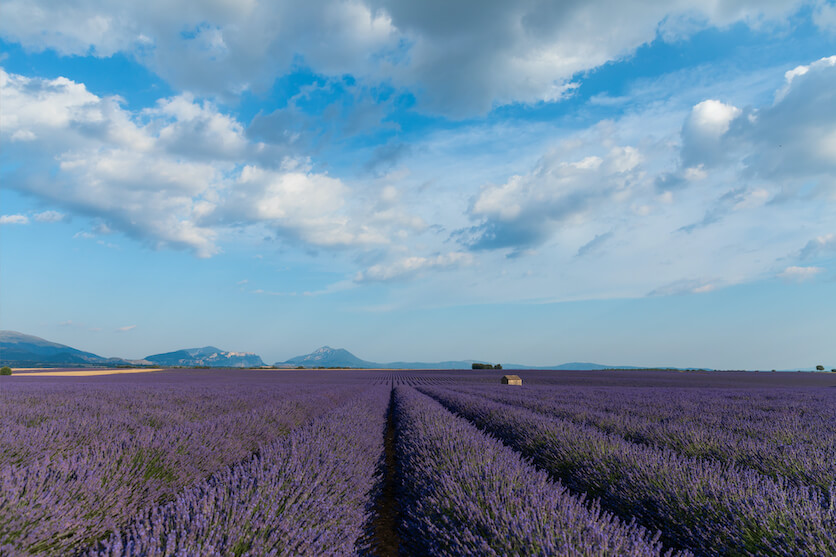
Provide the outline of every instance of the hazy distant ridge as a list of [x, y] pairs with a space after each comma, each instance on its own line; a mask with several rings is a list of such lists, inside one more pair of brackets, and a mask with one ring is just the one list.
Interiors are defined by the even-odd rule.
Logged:
[[[298, 356], [282, 362], [278, 362], [274, 365], [278, 367], [294, 367], [298, 366], [311, 367], [349, 367], [371, 369], [375, 368], [396, 369], [471, 369], [473, 363], [489, 363], [481, 360], [460, 360], [436, 362], [432, 363], [424, 362], [400, 362], [379, 363], [361, 359], [345, 349], [335, 349], [328, 346], [324, 346], [309, 354]], [[519, 364], [510, 364], [502, 363], [503, 368], [510, 369], [534, 369], [593, 370], [617, 368], [622, 369], [638, 369], [631, 366], [611, 366], [592, 363], [579, 363], [575, 362], [553, 366], [530, 366]]]
[[369, 369], [377, 368], [400, 369], [471, 369], [471, 364], [477, 360], [463, 360], [432, 363], [418, 362], [399, 362], [381, 363], [363, 360], [345, 349], [336, 349], [328, 346], [324, 346], [311, 353], [295, 357], [285, 361], [276, 363], [276, 367], [294, 367], [298, 366], [311, 367], [349, 367]]
[[[34, 336], [12, 331], [0, 331], [0, 365], [9, 365], [17, 367], [38, 366], [103, 366], [152, 365], [164, 367], [237, 367], [244, 368], [265, 366], [261, 357], [253, 353], [225, 351], [212, 346], [185, 349], [148, 356], [141, 360], [130, 360], [119, 358], [106, 358]], [[276, 367], [289, 368], [301, 366], [306, 368], [327, 367], [346, 367], [366, 369], [376, 368], [393, 369], [470, 369], [473, 363], [489, 363], [481, 360], [460, 360], [436, 362], [399, 362], [380, 363], [361, 359], [345, 349], [323, 346], [313, 352], [276, 363]], [[504, 369], [565, 370], [642, 369], [637, 366], [605, 365], [586, 362], [574, 362], [551, 366], [533, 366], [511, 363], [501, 363]]]

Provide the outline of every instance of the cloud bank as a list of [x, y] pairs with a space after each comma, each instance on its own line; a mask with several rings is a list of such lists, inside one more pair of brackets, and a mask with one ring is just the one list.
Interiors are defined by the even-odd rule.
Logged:
[[[0, 216], [1, 224], [67, 223], [73, 215], [89, 217], [94, 223], [76, 237], [119, 232], [155, 249], [182, 249], [204, 258], [264, 242], [295, 253], [334, 255], [334, 271], [351, 285], [452, 284], [466, 297], [564, 299], [708, 292], [729, 285], [761, 279], [820, 280], [833, 258], [836, 187], [836, 55], [775, 73], [773, 98], [748, 104], [720, 94], [702, 93], [684, 109], [667, 100], [631, 107], [633, 90], [616, 97], [598, 93], [586, 106], [626, 107], [586, 127], [549, 128], [549, 123], [499, 118], [496, 108], [560, 103], [597, 67], [632, 56], [651, 41], [680, 41], [702, 30], [744, 25], [753, 30], [784, 30], [789, 17], [810, 12], [812, 25], [832, 30], [833, 7], [826, 2], [725, 0], [624, 3], [603, 1], [410, 3], [369, 0], [270, 3], [264, 2], [85, 2], [58, 6], [9, 0], [0, 23], [0, 35], [28, 49], [100, 57], [123, 53], [162, 77], [176, 92], [145, 108], [132, 108], [120, 97], [93, 93], [86, 84], [63, 77], [29, 77], [0, 69], [0, 139], [4, 146], [3, 186], [31, 196], [48, 208]], [[234, 111], [240, 99], [269, 90], [279, 79], [301, 68], [315, 76], [280, 105], [254, 114]], [[401, 109], [431, 131], [409, 135], [391, 115]], [[489, 273], [493, 290], [477, 285]]]
[[833, 7], [825, 3], [796, 0], [718, 0], [706, 3], [686, 0], [627, 3], [608, 0], [545, 2], [530, 0], [510, 3], [496, 0], [409, 3], [384, 0], [319, 0], [312, 2], [217, 1], [196, 3], [187, 0], [107, 2], [102, 0], [55, 5], [45, 0], [10, 0], [5, 2], [0, 34], [32, 50], [53, 49], [63, 55], [92, 55], [105, 57], [122, 52], [134, 57], [177, 88], [205, 95], [236, 95], [245, 90], [263, 90], [298, 63], [335, 78], [347, 73], [369, 83], [388, 83], [414, 93], [424, 111], [458, 117], [483, 113], [498, 105], [554, 101], [572, 92], [572, 77], [611, 61], [628, 57], [640, 46], [655, 39], [678, 40], [701, 29], [744, 23], [753, 27], [778, 26], [804, 6], [815, 5], [815, 24], [825, 29], [833, 27]]
[[[356, 247], [388, 243], [402, 225], [354, 206], [350, 187], [337, 178], [312, 171], [307, 161], [278, 156], [268, 145], [248, 140], [241, 124], [208, 101], [198, 101], [186, 94], [160, 100], [154, 108], [133, 112], [124, 108], [119, 97], [100, 97], [89, 92], [84, 85], [63, 78], [51, 79], [29, 78], [0, 70], [2, 140], [8, 143], [8, 157], [26, 163], [8, 177], [7, 185], [72, 211], [98, 218], [110, 227], [156, 247], [187, 248], [203, 258], [220, 253], [219, 238], [231, 228], [260, 226], [279, 236], [291, 238], [313, 248]], [[62, 218], [58, 211], [47, 211], [34, 216], [38, 222], [54, 222]], [[4, 222], [20, 222], [25, 216], [9, 216]], [[27, 141], [14, 141], [23, 135]]]

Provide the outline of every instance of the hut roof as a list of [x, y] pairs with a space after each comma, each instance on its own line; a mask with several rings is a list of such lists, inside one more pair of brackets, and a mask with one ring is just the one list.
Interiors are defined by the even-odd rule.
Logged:
[[522, 379], [517, 375], [505, 375], [504, 374], [503, 379], [513, 380], [517, 380]]

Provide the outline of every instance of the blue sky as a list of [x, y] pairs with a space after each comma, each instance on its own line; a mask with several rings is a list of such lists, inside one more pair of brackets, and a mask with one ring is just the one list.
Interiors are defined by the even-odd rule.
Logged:
[[585, 360], [609, 364], [707, 366], [722, 368], [836, 367], [831, 321], [836, 305], [836, 7], [831, 1], [606, 2], [388, 2], [384, 0], [297, 2], [85, 2], [54, 6], [40, 0], [7, 1], [0, 24], [0, 325], [106, 355], [136, 358], [173, 349], [211, 344], [280, 361], [329, 343], [374, 361], [472, 359], [543, 365]]

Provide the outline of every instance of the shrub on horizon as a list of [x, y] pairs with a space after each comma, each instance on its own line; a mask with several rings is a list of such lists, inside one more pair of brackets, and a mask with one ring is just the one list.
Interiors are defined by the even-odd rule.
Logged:
[[8, 366], [3, 366], [0, 370], [0, 375], [12, 375], [12, 369]]
[[491, 364], [487, 363], [472, 363], [472, 369], [475, 370], [484, 370], [497, 369], [501, 369], [501, 366], [495, 366]]

